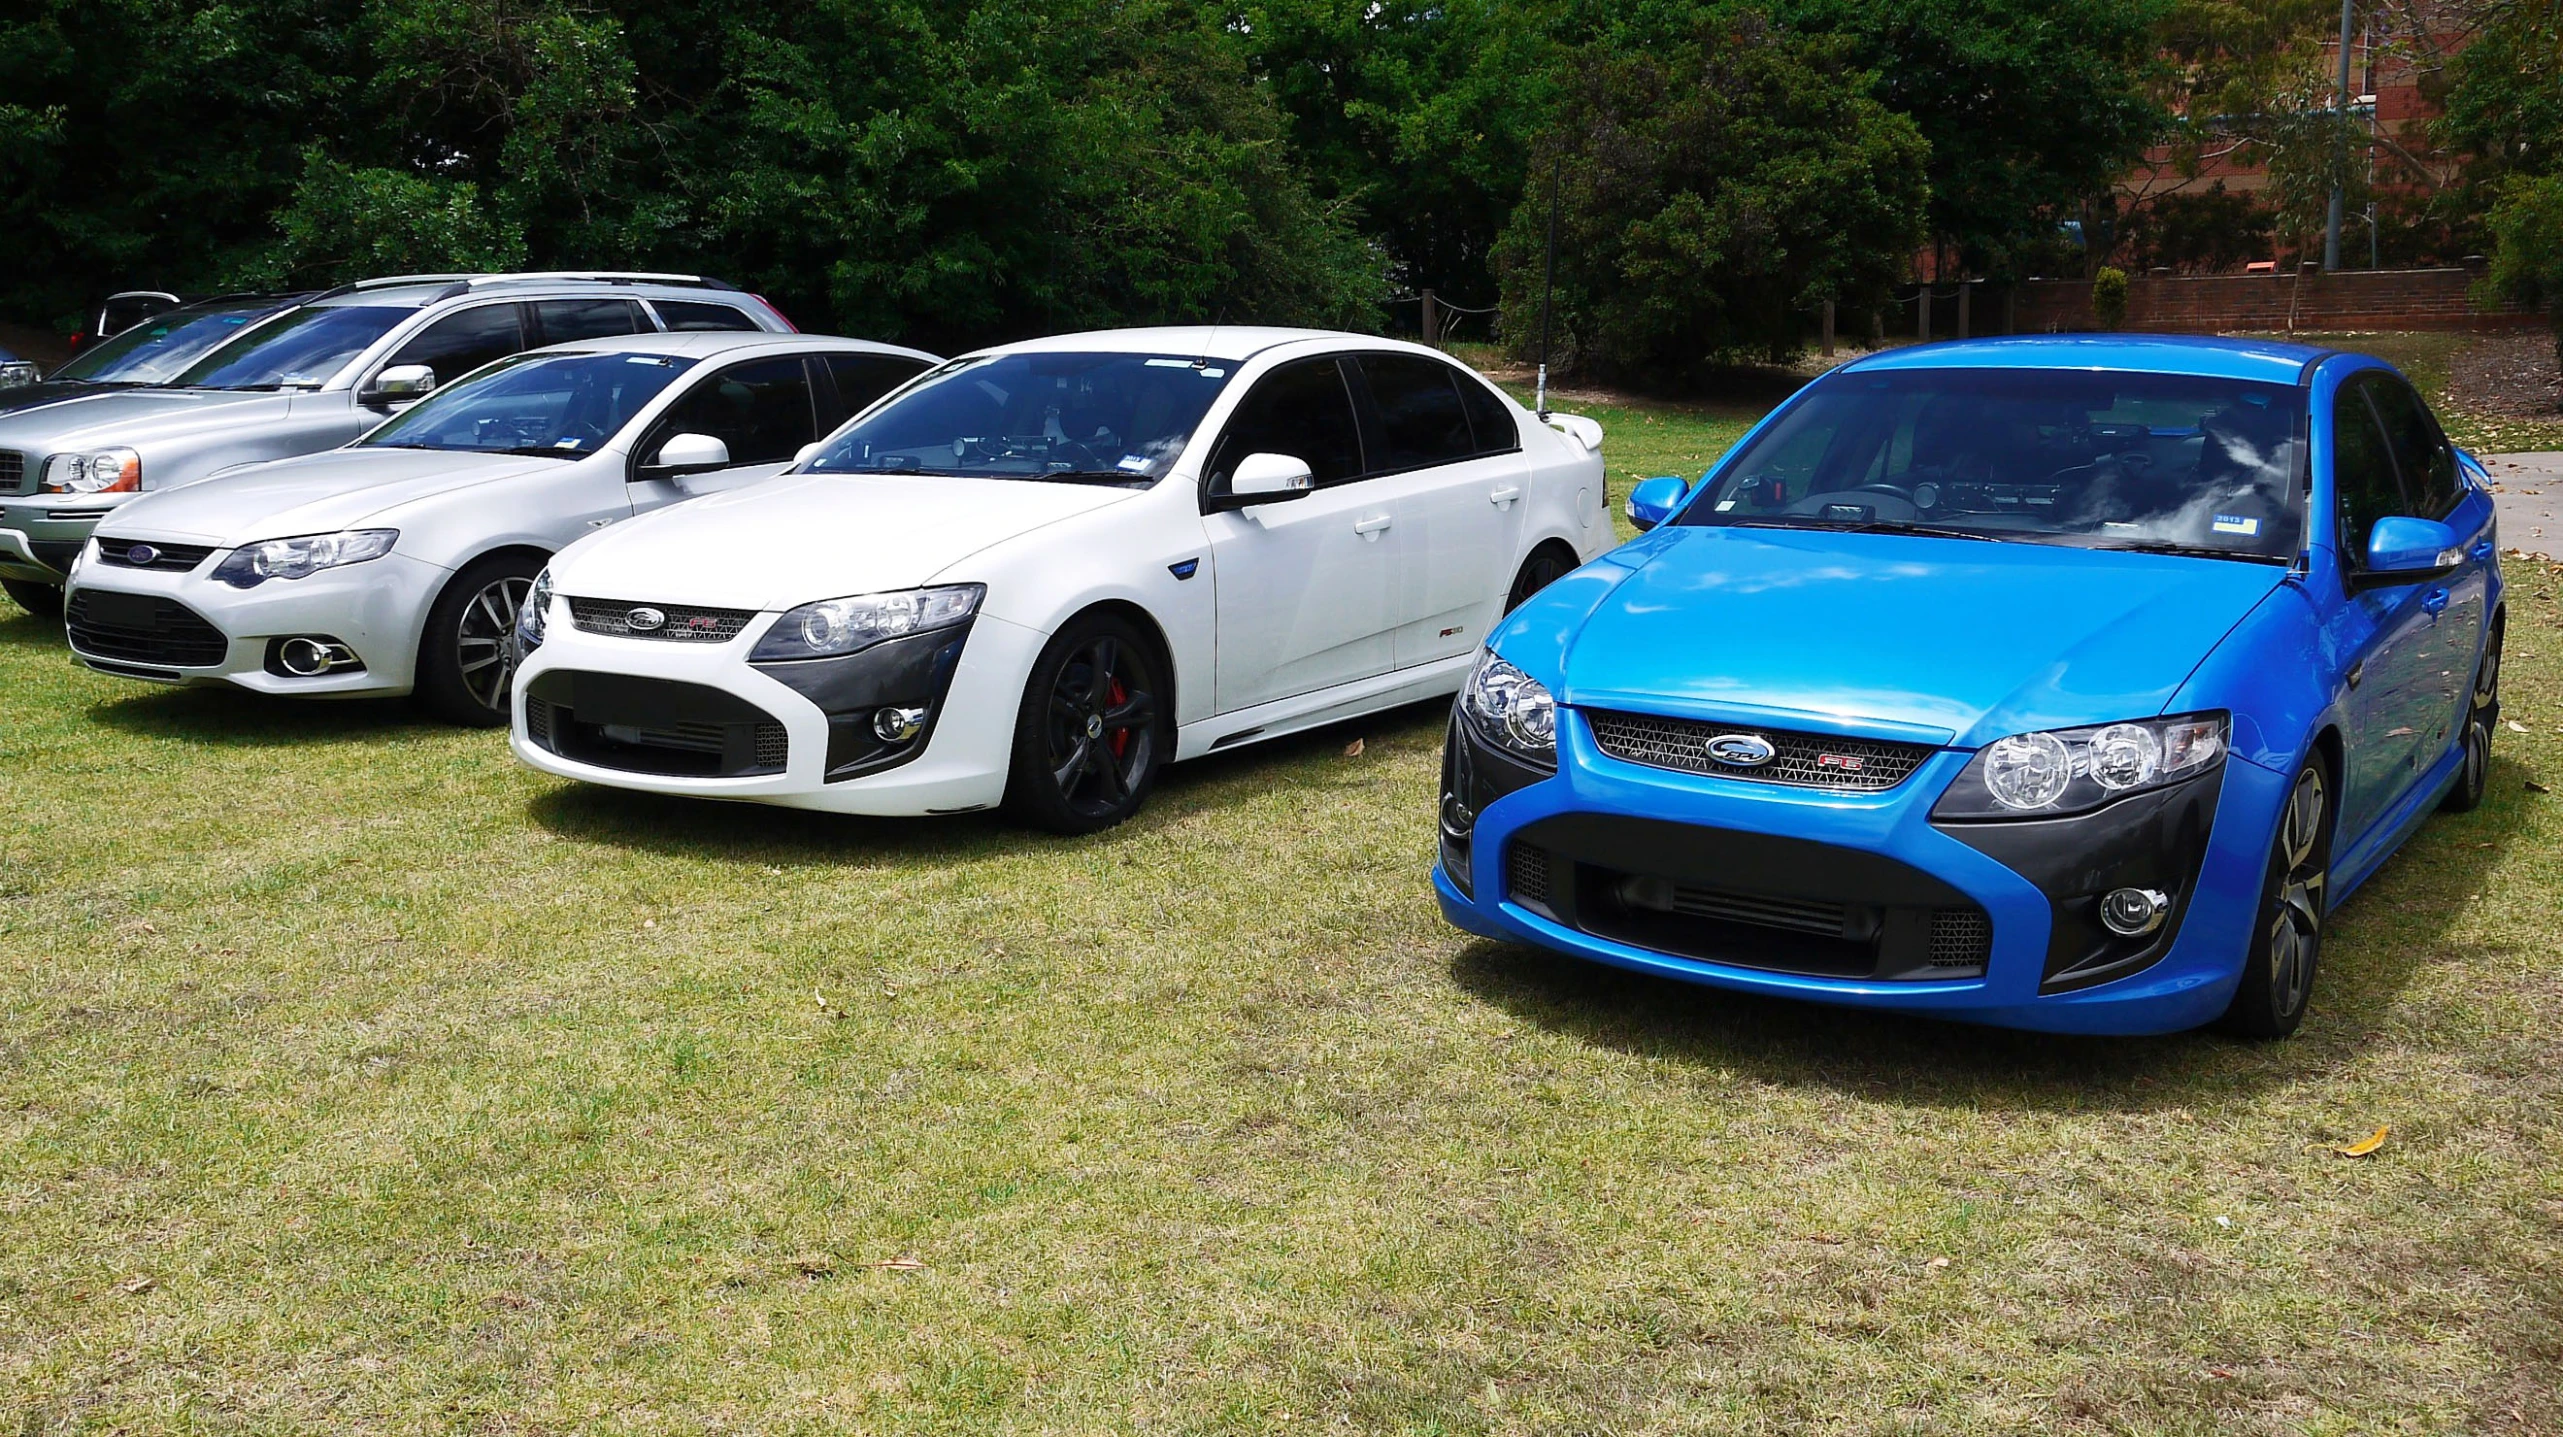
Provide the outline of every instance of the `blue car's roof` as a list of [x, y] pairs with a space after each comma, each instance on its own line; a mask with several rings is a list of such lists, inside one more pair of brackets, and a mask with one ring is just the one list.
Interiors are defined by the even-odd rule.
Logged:
[[2016, 336], [1911, 345], [1875, 354], [1843, 366], [1843, 370], [1954, 368], [2044, 368], [2108, 370], [2176, 374], [2294, 384], [2306, 373], [2309, 364], [2334, 352], [2316, 347], [2275, 341], [2166, 335], [2081, 334]]

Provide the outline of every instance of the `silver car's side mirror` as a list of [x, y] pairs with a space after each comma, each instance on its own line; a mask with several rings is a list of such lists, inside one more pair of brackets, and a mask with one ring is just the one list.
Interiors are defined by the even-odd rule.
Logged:
[[438, 378], [432, 367], [424, 365], [397, 365], [380, 371], [362, 397], [367, 403], [408, 403], [424, 397], [437, 388]]
[[661, 445], [656, 455], [645, 463], [644, 470], [654, 478], [726, 468], [732, 462], [725, 442], [714, 436], [690, 432], [673, 435]]

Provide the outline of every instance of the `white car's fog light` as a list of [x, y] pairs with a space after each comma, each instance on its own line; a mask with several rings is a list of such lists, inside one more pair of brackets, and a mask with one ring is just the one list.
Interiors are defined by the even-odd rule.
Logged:
[[912, 740], [922, 731], [929, 711], [923, 706], [891, 706], [879, 709], [874, 716], [872, 727], [877, 737], [886, 744], [903, 744]]
[[2107, 894], [2102, 901], [2101, 915], [2104, 925], [2112, 932], [2125, 937], [2143, 936], [2157, 930], [2164, 921], [2170, 902], [2167, 896], [2156, 890], [2133, 888], [2119, 888]]

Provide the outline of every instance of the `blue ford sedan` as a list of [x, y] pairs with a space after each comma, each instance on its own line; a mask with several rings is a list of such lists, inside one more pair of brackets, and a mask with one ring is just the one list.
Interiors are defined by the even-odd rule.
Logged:
[[1845, 366], [1806, 386], [1698, 481], [1646, 480], [1628, 502], [1643, 536], [1553, 583], [1497, 628], [1456, 705], [1446, 748], [1435, 881], [1447, 917], [1464, 929], [1642, 971], [1748, 991], [2055, 1031], [2137, 1035], [2221, 1022], [2247, 1036], [2284, 1036], [2307, 1012], [2329, 916], [2436, 809], [2480, 801], [2498, 709], [2503, 600], [2487, 479], [2390, 365], [2290, 344], [2114, 336], [2010, 339], [1912, 347]]

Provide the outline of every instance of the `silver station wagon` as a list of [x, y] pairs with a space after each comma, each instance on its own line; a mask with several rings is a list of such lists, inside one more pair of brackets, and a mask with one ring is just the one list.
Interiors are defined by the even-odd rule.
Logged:
[[239, 332], [163, 383], [0, 415], [0, 583], [24, 608], [58, 615], [67, 569], [100, 521], [140, 493], [185, 486], [242, 465], [343, 446], [407, 405], [481, 365], [528, 349], [582, 339], [663, 331], [791, 331], [792, 326], [766, 302], [718, 281], [680, 275], [610, 273], [397, 276], [345, 286], [274, 314], [240, 313]]

